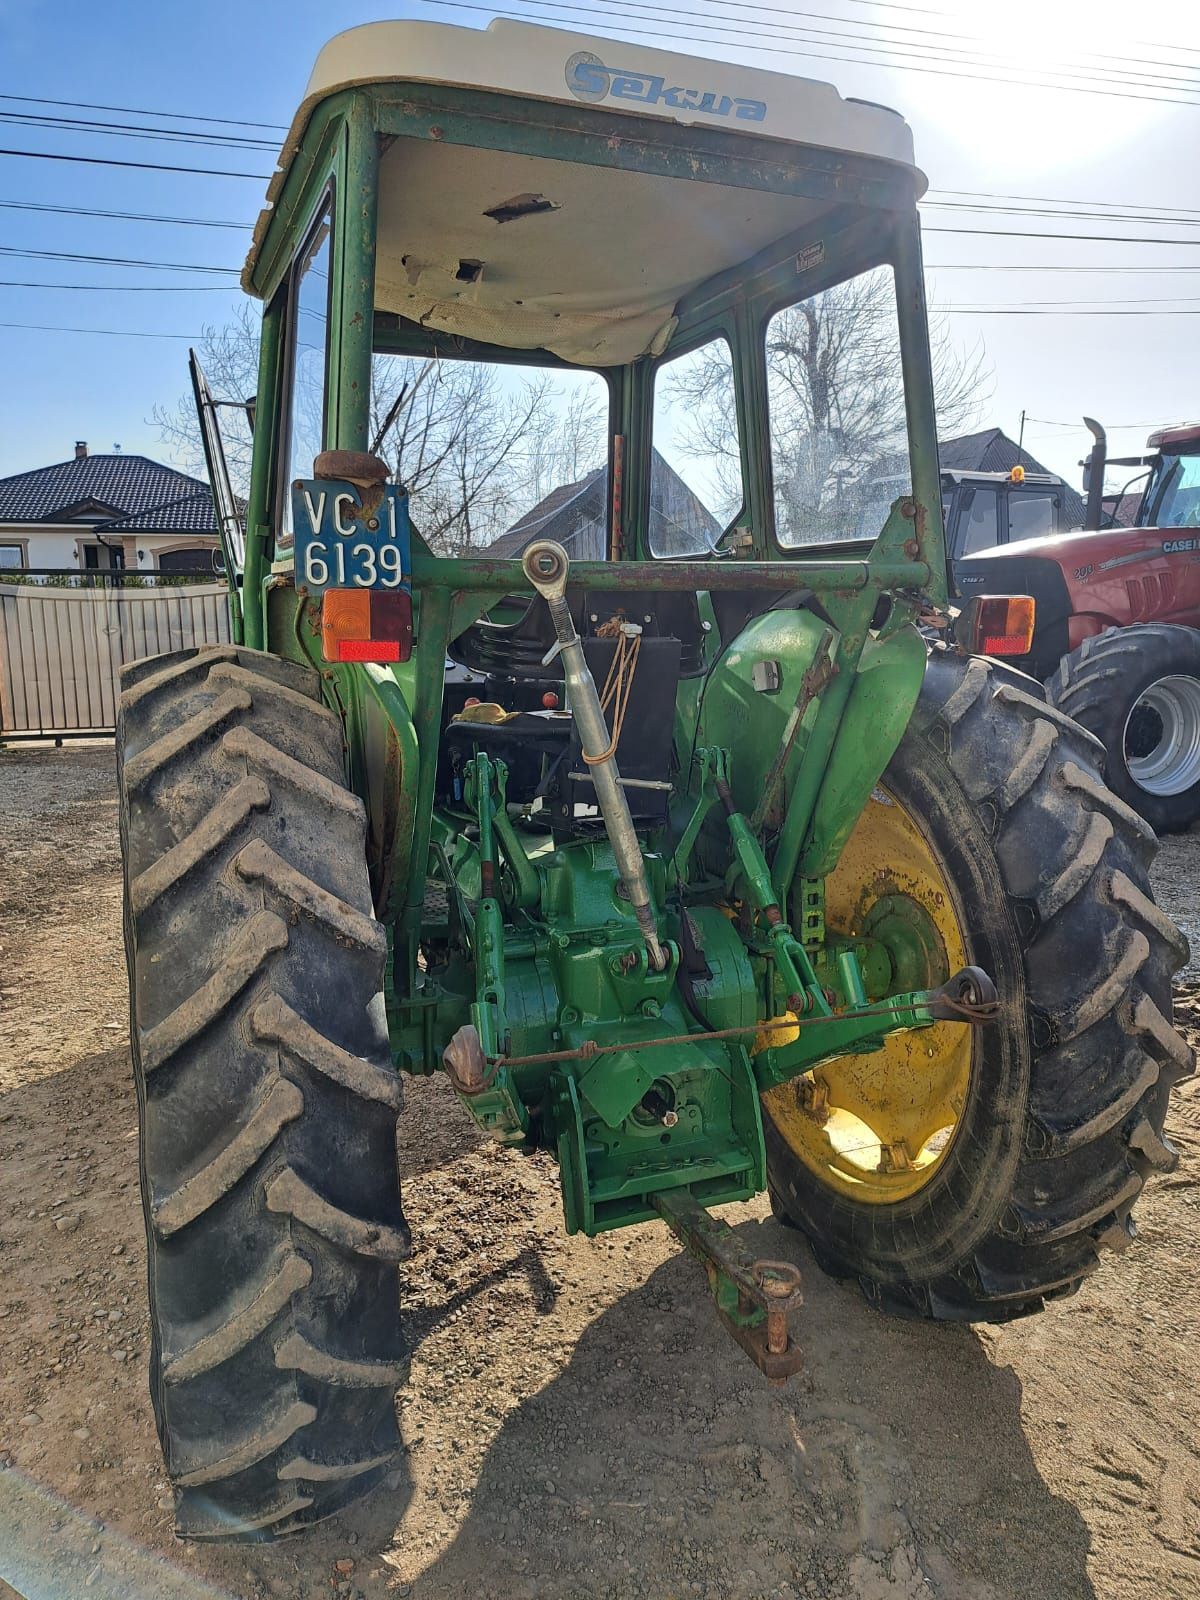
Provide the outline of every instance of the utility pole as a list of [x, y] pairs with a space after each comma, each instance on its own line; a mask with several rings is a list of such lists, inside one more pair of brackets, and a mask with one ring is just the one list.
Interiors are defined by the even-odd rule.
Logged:
[[1021, 413], [1018, 446], [1018, 465], [1022, 465], [1021, 456], [1022, 458], [1023, 437], [1026, 418], [1026, 410], [1023, 408]]

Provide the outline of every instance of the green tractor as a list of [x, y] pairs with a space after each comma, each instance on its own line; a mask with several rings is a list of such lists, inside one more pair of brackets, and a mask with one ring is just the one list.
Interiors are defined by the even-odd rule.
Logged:
[[[1018, 674], [925, 640], [946, 613], [947, 571], [911, 138], [899, 116], [818, 83], [503, 21], [483, 31], [404, 22], [363, 26], [326, 46], [282, 152], [243, 278], [264, 305], [250, 495], [243, 519], [220, 472], [212, 398], [197, 377], [227, 547], [233, 643], [144, 659], [124, 671], [118, 737], [125, 910], [153, 1334], [150, 1383], [182, 1536], [273, 1538], [326, 1517], [377, 1482], [400, 1447], [393, 1394], [407, 1371], [398, 1289], [409, 1244], [395, 1151], [404, 1075], [444, 1072], [465, 1114], [501, 1146], [556, 1155], [569, 1233], [664, 1223], [703, 1264], [718, 1316], [770, 1382], [799, 1365], [796, 1263], [759, 1260], [714, 1208], [762, 1193], [829, 1272], [857, 1280], [874, 1306], [928, 1318], [994, 1322], [1042, 1309], [1134, 1236], [1130, 1211], [1148, 1175], [1177, 1159], [1162, 1133], [1169, 1089], [1193, 1064], [1171, 1021], [1170, 979], [1187, 946], [1149, 894], [1153, 834], [1102, 782], [1100, 746]], [[473, 362], [511, 396], [523, 367], [603, 395], [598, 507], [566, 532], [544, 504], [487, 552], [476, 538], [436, 554], [409, 461], [378, 458], [379, 376], [400, 358], [435, 376]], [[868, 553], [815, 552], [805, 519], [821, 438], [797, 411], [785, 364], [809, 309], [869, 282], [873, 312], [849, 317], [848, 337], [876, 338], [886, 291], [913, 493], [896, 503]], [[687, 427], [707, 418], [712, 450], [680, 453]]]

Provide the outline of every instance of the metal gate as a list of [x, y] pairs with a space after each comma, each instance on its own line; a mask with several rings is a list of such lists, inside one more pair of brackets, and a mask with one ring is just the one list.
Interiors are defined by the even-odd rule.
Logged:
[[0, 738], [100, 734], [115, 730], [119, 669], [129, 661], [198, 644], [226, 642], [230, 639], [226, 586], [223, 582], [154, 587], [124, 587], [119, 580], [88, 583], [90, 572], [79, 587], [0, 582]]

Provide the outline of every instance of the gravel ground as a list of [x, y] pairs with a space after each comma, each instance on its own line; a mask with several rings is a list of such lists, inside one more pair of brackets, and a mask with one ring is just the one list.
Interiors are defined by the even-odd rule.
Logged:
[[[989, 1330], [888, 1321], [826, 1277], [760, 1203], [728, 1212], [762, 1256], [800, 1255], [806, 1371], [782, 1391], [768, 1388], [718, 1327], [695, 1268], [655, 1225], [592, 1242], [562, 1237], [554, 1166], [481, 1145], [441, 1081], [416, 1081], [402, 1125], [408, 1208], [417, 1248], [405, 1278], [405, 1313], [415, 1355], [400, 1415], [409, 1452], [383, 1488], [348, 1514], [280, 1547], [177, 1544], [146, 1389], [144, 1258], [136, 1169], [136, 1115], [127, 1048], [111, 748], [0, 752], [0, 1332], [0, 1580], [0, 1593], [63, 1600], [345, 1595], [359, 1600], [524, 1597], [701, 1600], [1005, 1600], [1197, 1596], [1200, 1591], [1200, 1398], [1195, 1380], [1200, 1252], [1200, 1101], [1193, 1083], [1177, 1101], [1171, 1130], [1185, 1157], [1175, 1174], [1154, 1183], [1139, 1207], [1140, 1240], [1123, 1258], [1109, 1257], [1075, 1298], [1024, 1324]], [[1173, 839], [1158, 860], [1159, 895], [1200, 947], [1200, 838]], [[1193, 965], [1181, 998], [1190, 1024], [1200, 973]]]

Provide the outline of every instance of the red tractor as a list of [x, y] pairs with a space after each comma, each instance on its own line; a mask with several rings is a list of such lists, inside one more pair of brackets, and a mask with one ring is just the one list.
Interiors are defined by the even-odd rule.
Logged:
[[[1107, 749], [1107, 783], [1161, 833], [1185, 829], [1200, 816], [1200, 501], [1200, 423], [1166, 428], [1150, 435], [1146, 455], [1106, 462], [1104, 430], [1086, 418], [1096, 442], [1087, 466], [1088, 514], [1085, 531], [1012, 543], [955, 561], [954, 574], [961, 597], [1028, 595], [1036, 602], [1032, 638], [998, 637], [988, 648], [1044, 682], [1049, 700], [1095, 735]], [[1142, 486], [1133, 527], [1115, 525], [1116, 510], [1132, 485], [1110, 502], [1103, 491], [1105, 466], [1133, 467]]]

